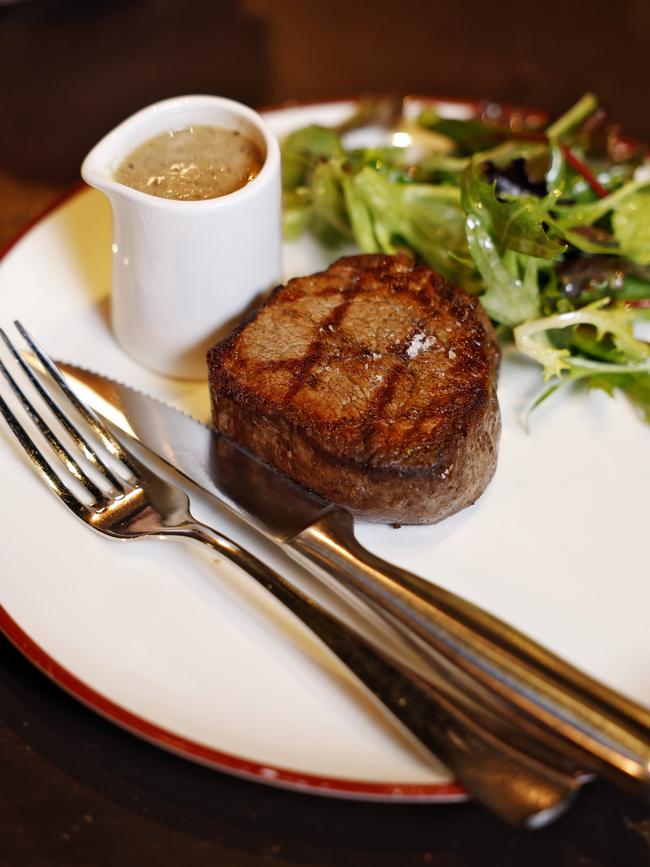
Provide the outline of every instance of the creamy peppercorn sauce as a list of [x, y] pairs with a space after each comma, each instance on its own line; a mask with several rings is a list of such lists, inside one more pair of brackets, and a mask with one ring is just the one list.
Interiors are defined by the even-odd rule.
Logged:
[[137, 147], [123, 160], [114, 173], [114, 180], [136, 190], [163, 198], [182, 200], [203, 200], [223, 196], [240, 189], [256, 177], [265, 161], [262, 149], [248, 137], [239, 131], [215, 126], [197, 125], [183, 129], [168, 131], [152, 138]]

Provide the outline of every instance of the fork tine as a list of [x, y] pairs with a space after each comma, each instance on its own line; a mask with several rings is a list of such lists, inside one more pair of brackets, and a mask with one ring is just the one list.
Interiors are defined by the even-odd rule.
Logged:
[[95, 413], [85, 404], [76, 395], [70, 388], [62, 375], [52, 360], [30, 335], [19, 321], [15, 321], [14, 324], [22, 336], [37, 356], [41, 363], [56, 383], [110, 453], [123, 462], [132, 473], [137, 474], [129, 461], [129, 457], [120, 443], [101, 422]]
[[0, 413], [7, 423], [12, 432], [48, 485], [59, 498], [78, 516], [84, 518], [89, 514], [89, 510], [61, 481], [13, 413], [3, 398], [0, 395]]
[[[26, 376], [55, 416], [82, 452], [87, 460], [101, 472], [114, 489], [123, 494], [127, 492], [124, 482], [118, 478], [98, 455], [92, 447], [75, 426], [61, 410], [27, 365], [3, 329], [0, 329], [0, 335], [8, 348]], [[43, 363], [47, 370], [47, 361], [60, 378], [60, 375], [54, 366], [40, 349], [39, 359], [43, 356]], [[30, 341], [30, 345], [37, 352], [35, 345]], [[127, 465], [131, 471], [131, 467]]]
[[77, 462], [69, 453], [20, 388], [12, 375], [0, 359], [0, 371], [34, 423], [41, 432], [54, 452], [68, 470], [83, 486], [93, 499], [94, 503], [104, 501], [104, 492], [90, 479]]

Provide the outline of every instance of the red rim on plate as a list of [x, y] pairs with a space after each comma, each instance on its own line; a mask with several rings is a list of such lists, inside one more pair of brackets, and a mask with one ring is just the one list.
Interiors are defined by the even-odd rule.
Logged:
[[[34, 665], [55, 683], [83, 704], [110, 721], [143, 739], [176, 754], [221, 771], [264, 783], [315, 794], [362, 799], [431, 801], [450, 802], [466, 800], [467, 794], [457, 782], [430, 784], [383, 782], [375, 783], [311, 775], [280, 767], [260, 764], [242, 757], [223, 752], [183, 737], [137, 715], [115, 703], [79, 679], [55, 660], [26, 633], [0, 604], [0, 629], [13, 645]], [[87, 189], [85, 184], [77, 183], [38, 217], [26, 225], [0, 252], [0, 261], [24, 237], [47, 216], [65, 205], [74, 197]], [[416, 96], [407, 98], [435, 103], [456, 104], [473, 107], [480, 114], [485, 101]], [[263, 113], [296, 107], [325, 105], [337, 102], [354, 101], [359, 97], [308, 102], [292, 102], [262, 109]], [[518, 113], [537, 122], [543, 122], [545, 118], [541, 113], [527, 108], [518, 109], [508, 106], [502, 106], [504, 114]]]

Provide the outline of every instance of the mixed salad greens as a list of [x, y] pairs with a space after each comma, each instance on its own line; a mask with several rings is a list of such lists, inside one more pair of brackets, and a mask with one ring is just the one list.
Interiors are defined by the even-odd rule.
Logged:
[[[650, 316], [650, 167], [645, 146], [622, 137], [606, 118], [594, 95], [586, 94], [564, 115], [544, 129], [527, 127], [520, 114], [507, 116], [508, 123], [499, 123], [486, 114], [475, 120], [444, 119], [428, 108], [410, 123], [388, 111], [385, 103], [362, 103], [358, 114], [339, 127], [307, 126], [289, 135], [282, 145], [285, 236], [293, 239], [308, 229], [328, 246], [354, 241], [363, 252], [406, 250], [467, 291], [476, 294], [504, 338], [513, 336], [517, 349], [542, 365], [546, 383], [533, 407], [564, 383], [577, 380], [609, 392], [622, 388], [650, 423], [650, 346], [636, 332], [637, 320]], [[380, 123], [389, 128], [390, 146], [354, 148], [346, 145], [346, 134], [358, 127]]]

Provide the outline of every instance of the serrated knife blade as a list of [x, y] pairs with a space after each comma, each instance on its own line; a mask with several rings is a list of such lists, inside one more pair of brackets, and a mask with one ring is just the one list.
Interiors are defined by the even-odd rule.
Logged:
[[277, 543], [285, 542], [336, 508], [267, 466], [203, 423], [155, 398], [126, 385], [83, 368], [62, 362], [56, 362], [59, 368], [82, 400], [123, 431], [148, 447], [173, 469], [213, 495], [256, 529]]

